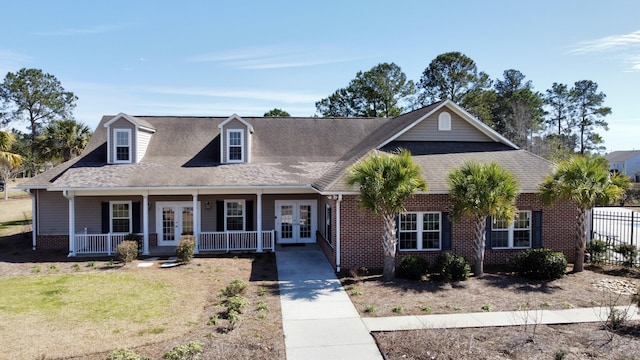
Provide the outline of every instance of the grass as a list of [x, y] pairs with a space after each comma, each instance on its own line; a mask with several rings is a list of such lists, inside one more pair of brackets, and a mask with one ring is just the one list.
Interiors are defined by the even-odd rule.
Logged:
[[[104, 359], [116, 348], [130, 348], [150, 359], [160, 359], [167, 350], [179, 343], [185, 344], [194, 340], [202, 341], [205, 353], [204, 358], [253, 359], [284, 359], [285, 355], [280, 306], [277, 290], [275, 256], [266, 254], [249, 259], [242, 257], [197, 258], [191, 266], [205, 271], [190, 271], [187, 266], [168, 269], [125, 266], [108, 267], [104, 261], [70, 262], [62, 256], [54, 261], [43, 261], [30, 251], [20, 255], [20, 261], [4, 261], [0, 252], [0, 334], [3, 349], [0, 358], [23, 359], [51, 359], [56, 358], [81, 359]], [[225, 309], [217, 306], [216, 295], [228, 285], [239, 280], [249, 284], [244, 293], [250, 304], [230, 317], [220, 314]], [[252, 279], [257, 269], [261, 272], [258, 280]], [[34, 265], [41, 271], [33, 273]]]
[[42, 317], [49, 321], [65, 318], [69, 325], [76, 322], [89, 321], [95, 323], [102, 323], [114, 320], [129, 320], [135, 323], [143, 323], [153, 318], [161, 317], [166, 313], [171, 313], [169, 306], [175, 301], [175, 295], [166, 284], [154, 281], [141, 274], [121, 274], [87, 273], [72, 275], [48, 275], [33, 277], [17, 277], [0, 280], [0, 292], [4, 294], [0, 299], [0, 309], [6, 314]]

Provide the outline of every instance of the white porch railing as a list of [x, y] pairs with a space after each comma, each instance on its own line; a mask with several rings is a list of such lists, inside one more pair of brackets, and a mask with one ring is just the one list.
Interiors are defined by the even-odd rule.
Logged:
[[[227, 252], [232, 251], [256, 251], [258, 247], [258, 231], [247, 231], [245, 232], [201, 232], [198, 247], [199, 245], [199, 251], [223, 251]], [[262, 250], [273, 250], [274, 246], [275, 231], [273, 229], [268, 231], [262, 231]]]
[[[248, 231], [246, 232], [201, 232], [198, 246], [200, 251], [221, 251], [225, 252], [236, 251], [257, 251], [258, 247], [258, 231]], [[117, 247], [125, 238], [127, 234], [111, 234], [76, 234], [74, 244], [75, 254], [105, 254], [110, 255], [114, 253]], [[274, 250], [275, 230], [268, 231], [262, 231], [262, 250]]]
[[125, 238], [129, 234], [121, 233], [114, 234], [110, 233], [108, 234], [76, 234], [75, 237], [74, 249], [76, 254], [105, 254], [110, 255], [115, 252], [117, 247]]

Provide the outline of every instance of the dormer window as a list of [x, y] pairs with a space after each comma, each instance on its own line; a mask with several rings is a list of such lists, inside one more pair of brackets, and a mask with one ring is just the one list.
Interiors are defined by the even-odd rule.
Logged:
[[252, 125], [237, 115], [234, 114], [218, 125], [220, 132], [220, 159], [221, 163], [247, 163], [251, 162], [251, 135], [255, 131]]
[[115, 145], [114, 149], [115, 153], [114, 159], [115, 159], [114, 163], [129, 163], [132, 161], [131, 152], [131, 129], [114, 129]]
[[227, 146], [228, 162], [244, 162], [244, 154], [243, 150], [244, 146], [244, 133], [242, 130], [229, 129], [227, 132], [227, 137], [228, 141]]

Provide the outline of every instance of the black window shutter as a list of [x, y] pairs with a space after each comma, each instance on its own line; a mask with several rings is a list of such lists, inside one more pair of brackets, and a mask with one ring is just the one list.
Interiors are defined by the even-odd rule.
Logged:
[[532, 248], [542, 248], [542, 211], [532, 211], [532, 227], [533, 231], [532, 236]]
[[486, 220], [486, 233], [485, 238], [486, 236], [485, 248], [487, 249], [491, 249], [491, 233], [492, 227], [491, 229], [492, 221], [492, 217], [490, 216], [488, 216]]
[[141, 203], [139, 202], [133, 202], [132, 205], [132, 232], [135, 233], [140, 233], [141, 231]]
[[442, 219], [442, 250], [452, 250], [452, 223], [448, 212], [441, 213]]
[[102, 233], [105, 234], [109, 233], [110, 229], [110, 223], [109, 225], [110, 219], [109, 202], [102, 202], [101, 204], [102, 226]]
[[246, 222], [245, 227], [246, 231], [253, 231], [254, 229], [254, 221], [253, 204], [253, 200], [247, 200], [245, 201], [246, 209], [246, 215], [245, 220]]
[[398, 214], [395, 219], [396, 223], [395, 225], [396, 231], [396, 241], [397, 239], [396, 246], [396, 251], [399, 251], [400, 247], [399, 242], [400, 244], [400, 222], [401, 214]]
[[216, 201], [216, 230], [220, 232], [225, 230], [224, 221], [225, 217], [224, 210], [224, 201], [220, 200]]

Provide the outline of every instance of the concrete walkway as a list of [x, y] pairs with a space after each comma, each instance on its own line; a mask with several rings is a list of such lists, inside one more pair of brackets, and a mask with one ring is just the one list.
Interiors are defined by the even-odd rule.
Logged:
[[[385, 317], [360, 317], [349, 297], [341, 285], [325, 256], [314, 243], [299, 247], [279, 247], [276, 251], [283, 325], [285, 338], [286, 356], [288, 360], [311, 359], [383, 359], [370, 333], [374, 331], [483, 327], [545, 324], [560, 324], [607, 321], [609, 309], [605, 307], [583, 308], [560, 310], [539, 310], [471, 313], [439, 314]], [[622, 314], [626, 314], [628, 320], [640, 320], [640, 313], [635, 305], [615, 307]]]
[[[603, 322], [608, 319], [609, 309], [605, 307], [594, 307], [592, 308], [580, 308], [560, 310], [536, 310], [470, 313], [440, 314], [388, 317], [366, 317], [362, 319], [370, 331], [386, 331], [405, 330], [451, 328], [466, 328], [545, 324], [562, 324], [596, 322]], [[640, 314], [636, 305], [618, 306], [616, 308], [621, 314], [626, 314], [626, 320], [640, 320]]]
[[289, 360], [303, 359], [308, 360], [317, 359], [321, 360], [332, 359], [383, 359], [373, 338], [341, 285], [328, 261], [317, 245], [308, 244], [301, 247], [279, 247], [276, 251], [283, 325], [285, 339], [286, 357]]

